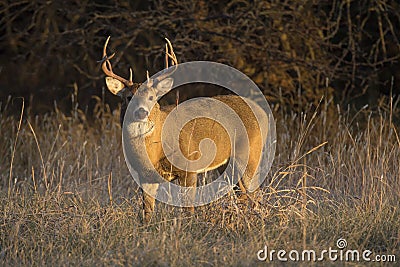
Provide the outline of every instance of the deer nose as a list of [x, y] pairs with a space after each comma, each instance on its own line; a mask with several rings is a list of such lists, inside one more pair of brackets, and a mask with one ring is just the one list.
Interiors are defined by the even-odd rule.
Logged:
[[141, 107], [135, 111], [134, 115], [136, 119], [140, 120], [144, 120], [146, 117], [147, 119], [148, 113], [149, 115], [148, 111]]

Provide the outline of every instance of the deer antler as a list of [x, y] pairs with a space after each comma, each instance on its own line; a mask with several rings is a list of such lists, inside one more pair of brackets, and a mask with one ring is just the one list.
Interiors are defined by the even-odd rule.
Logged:
[[178, 65], [178, 61], [173, 49], [171, 42], [166, 38], [165, 37], [166, 42], [165, 49], [166, 50], [165, 55], [165, 69], [168, 69], [169, 65], [169, 59], [171, 59], [171, 65], [176, 67], [171, 71], [163, 74], [157, 77], [157, 80], [162, 80], [167, 77], [173, 74], [177, 69]]
[[103, 48], [103, 57], [100, 61], [102, 64], [102, 69], [106, 76], [107, 75], [108, 76], [116, 79], [123, 83], [126, 87], [130, 87], [133, 86], [133, 80], [132, 82], [133, 76], [132, 70], [130, 67], [130, 76], [129, 80], [127, 80], [118, 75], [113, 72], [111, 63], [109, 60], [115, 56], [115, 53], [109, 56], [107, 56], [107, 52], [106, 51], [110, 36], [107, 39]]
[[178, 65], [178, 61], [174, 52], [173, 49], [171, 42], [170, 43], [169, 39], [165, 38], [165, 39], [167, 42], [165, 46], [166, 52], [166, 59], [165, 57], [166, 63], [166, 68], [168, 68], [168, 59], [170, 58], [172, 61], [172, 65]]

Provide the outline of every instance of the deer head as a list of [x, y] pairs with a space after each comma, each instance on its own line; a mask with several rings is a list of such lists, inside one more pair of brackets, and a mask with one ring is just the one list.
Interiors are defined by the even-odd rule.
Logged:
[[[107, 54], [107, 47], [110, 37], [108, 37], [103, 48], [103, 57], [101, 61], [102, 63], [102, 69], [106, 76], [106, 85], [110, 92], [121, 97], [122, 101], [121, 120], [121, 124], [122, 124], [126, 111], [128, 105], [131, 100], [135, 108], [132, 115], [130, 114], [132, 122], [147, 122], [152, 107], [159, 108], [157, 101], [162, 96], [171, 90], [173, 85], [173, 80], [170, 76], [175, 72], [178, 65], [178, 62], [172, 46], [170, 42], [167, 38], [165, 64], [166, 68], [164, 73], [153, 79], [149, 77], [149, 73], [147, 71], [147, 79], [144, 86], [139, 87], [139, 84], [136, 84], [132, 81], [133, 77], [132, 69], [130, 67], [130, 76], [128, 80], [114, 73], [112, 67], [110, 60], [115, 56], [115, 52], [109, 56]], [[168, 70], [169, 60], [171, 60], [173, 66], [172, 70]]]

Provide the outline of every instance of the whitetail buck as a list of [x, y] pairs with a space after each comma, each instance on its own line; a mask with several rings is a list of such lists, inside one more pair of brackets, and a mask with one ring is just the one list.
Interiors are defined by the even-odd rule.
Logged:
[[[147, 78], [147, 82], [140, 87], [132, 82], [132, 70], [129, 80], [122, 78], [113, 72], [110, 61], [114, 54], [107, 56], [106, 49], [110, 37], [108, 37], [103, 49], [102, 69], [106, 76], [106, 83], [108, 88], [113, 94], [118, 95], [122, 98], [121, 125], [125, 116], [130, 116], [131, 123], [122, 128], [128, 132], [131, 149], [128, 156], [132, 158], [132, 167], [142, 176], [140, 188], [144, 189], [143, 198], [144, 221], [148, 222], [151, 218], [155, 204], [154, 196], [157, 190], [157, 182], [152, 183], [149, 179], [154, 169], [167, 180], [178, 179], [180, 185], [195, 189], [197, 181], [197, 174], [218, 168], [229, 160], [232, 155], [232, 146], [227, 131], [218, 123], [207, 118], [196, 118], [190, 121], [182, 128], [178, 137], [180, 150], [187, 159], [194, 160], [200, 158], [199, 147], [201, 141], [208, 138], [214, 141], [217, 153], [208, 168], [186, 170], [172, 165], [166, 156], [161, 143], [162, 128], [169, 113], [174, 109], [177, 105], [160, 106], [157, 101], [163, 95], [172, 89], [174, 81], [170, 74], [178, 68], [178, 63], [170, 42], [166, 46], [166, 64], [168, 68], [168, 59], [172, 61], [172, 72], [167, 72], [153, 79]], [[250, 107], [241, 97], [234, 95], [227, 95], [213, 97], [229, 106], [240, 118], [247, 132], [248, 141], [247, 147], [243, 148], [249, 150], [247, 163], [243, 176], [239, 182], [240, 187], [244, 196], [248, 194], [252, 177], [256, 174], [259, 164], [268, 125], [268, 118], [263, 110], [258, 107]], [[125, 115], [129, 101], [133, 111]], [[240, 147], [235, 147], [235, 153], [241, 153]], [[257, 117], [253, 114], [254, 110], [258, 113]], [[165, 176], [165, 172], [170, 175]], [[188, 208], [193, 211], [193, 207]]]

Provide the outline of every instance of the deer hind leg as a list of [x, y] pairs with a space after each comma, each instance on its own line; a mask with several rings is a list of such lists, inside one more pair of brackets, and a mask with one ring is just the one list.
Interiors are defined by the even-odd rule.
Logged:
[[[183, 199], [182, 202], [185, 206], [189, 205], [189, 204], [194, 202], [196, 194], [197, 178], [197, 173], [186, 173], [179, 177], [179, 184], [183, 187], [188, 187], [184, 189], [188, 192], [184, 195], [186, 199]], [[190, 207], [185, 207], [185, 210], [191, 213], [194, 213], [194, 207], [192, 206], [188, 206]]]
[[[155, 198], [151, 195], [156, 195], [159, 185], [160, 184], [154, 183], [144, 183], [142, 184], [143, 206], [143, 222], [147, 224], [151, 221], [152, 216], [154, 212], [155, 204]], [[145, 192], [149, 192], [151, 194], [149, 194]]]
[[243, 201], [247, 201], [254, 207], [255, 202], [255, 198], [257, 194], [257, 190], [261, 184], [261, 176], [259, 170], [260, 159], [262, 151], [262, 144], [261, 139], [252, 137], [254, 138], [249, 137], [249, 147], [243, 146], [238, 146], [237, 153], [241, 155], [247, 152], [249, 156], [246, 163], [242, 162], [237, 162], [241, 160], [236, 159], [236, 163], [239, 169], [243, 171], [240, 176], [241, 176], [238, 184], [240, 188], [241, 192], [239, 199]]
[[257, 190], [260, 185], [260, 176], [258, 170], [258, 157], [252, 156], [250, 155], [249, 159], [244, 172], [240, 179], [238, 184], [240, 188], [241, 193], [239, 197], [239, 201], [247, 202], [249, 205], [255, 207], [256, 203], [255, 199]]
[[240, 195], [239, 200], [244, 203], [247, 203], [247, 207], [253, 209], [257, 209], [259, 202], [257, 196], [259, 195], [257, 194], [260, 184], [261, 186], [260, 175], [258, 169], [258, 164], [254, 164], [250, 161], [243, 176], [242, 177], [239, 181], [239, 186], [241, 190], [242, 194]]

